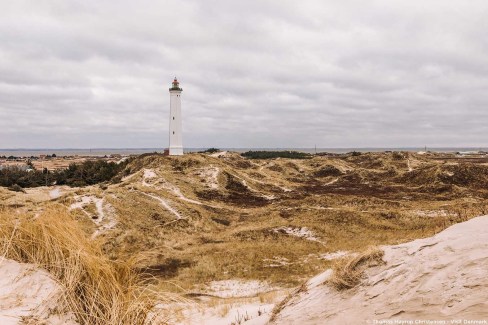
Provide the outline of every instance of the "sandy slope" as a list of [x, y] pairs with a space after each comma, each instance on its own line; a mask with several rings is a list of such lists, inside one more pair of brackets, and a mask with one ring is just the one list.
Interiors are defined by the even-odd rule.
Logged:
[[4, 325], [17, 324], [78, 324], [68, 315], [57, 315], [57, 302], [61, 294], [61, 290], [59, 286], [46, 271], [41, 270], [30, 264], [26, 264], [20, 263], [0, 257], [0, 300], [0, 324]]
[[384, 247], [386, 265], [376, 267], [368, 270], [368, 275], [361, 286], [345, 292], [338, 292], [323, 283], [330, 273], [330, 270], [309, 281], [308, 290], [297, 295], [288, 302], [278, 315], [273, 324], [365, 324], [387, 319], [406, 320], [428, 319], [433, 320], [447, 320], [447, 324], [456, 319], [467, 320], [483, 320], [488, 322], [488, 216], [483, 216], [451, 227], [433, 237], [417, 240], [401, 245]]

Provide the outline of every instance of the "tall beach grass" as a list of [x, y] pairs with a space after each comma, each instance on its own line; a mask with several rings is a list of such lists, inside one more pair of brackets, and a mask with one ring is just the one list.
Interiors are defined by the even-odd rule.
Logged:
[[73, 313], [80, 324], [99, 325], [104, 324], [160, 324], [164, 322], [161, 314], [155, 311], [155, 307], [163, 298], [156, 292], [151, 290], [143, 278], [132, 270], [135, 260], [111, 261], [103, 253], [99, 245], [88, 237], [66, 209], [60, 206], [49, 206], [41, 215], [33, 216], [16, 214], [13, 210], [0, 210], [0, 254], [7, 258], [21, 262], [32, 263], [48, 271], [60, 284], [64, 291], [59, 306]]

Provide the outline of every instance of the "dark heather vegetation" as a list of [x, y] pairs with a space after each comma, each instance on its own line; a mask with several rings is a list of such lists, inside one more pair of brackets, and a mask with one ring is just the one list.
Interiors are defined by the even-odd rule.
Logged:
[[42, 170], [34, 170], [26, 171], [16, 167], [6, 168], [0, 171], [0, 186], [6, 187], [18, 191], [24, 188], [54, 185], [67, 185], [73, 187], [92, 185], [109, 181], [117, 181], [119, 173], [124, 170], [129, 160], [127, 160], [118, 164], [114, 162], [107, 162], [103, 160], [97, 160], [93, 161], [89, 160], [79, 164], [71, 164], [67, 169], [52, 171], [46, 169]]
[[[4, 156], [0, 156], [0, 159], [4, 159], [12, 161], [18, 160], [22, 160], [26, 158], [28, 158], [31, 160], [37, 160], [41, 157], [36, 156], [24, 157], [14, 156], [12, 155], [8, 156], [2, 155]], [[57, 155], [53, 153], [52, 155], [48, 155], [45, 157], [46, 159], [55, 158], [57, 157]]]
[[217, 148], [212, 148], [214, 147], [207, 149], [201, 152], [202, 153], [211, 153], [209, 154], [220, 152], [221, 150]]
[[241, 156], [251, 159], [265, 159], [280, 158], [301, 159], [305, 159], [312, 158], [312, 155], [307, 153], [294, 151], [249, 151], [242, 153]]
[[339, 169], [335, 167], [330, 165], [326, 165], [318, 170], [314, 173], [314, 176], [319, 177], [338, 176], [340, 176], [344, 174]]

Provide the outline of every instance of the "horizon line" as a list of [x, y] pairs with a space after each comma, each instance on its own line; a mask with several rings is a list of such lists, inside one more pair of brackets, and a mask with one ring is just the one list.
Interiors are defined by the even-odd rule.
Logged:
[[[435, 149], [446, 149], [467, 148], [471, 148], [475, 149], [488, 148], [488, 146], [458, 146], [460, 145], [452, 146], [427, 146], [390, 146], [354, 147], [350, 146], [342, 147], [271, 147], [202, 147], [188, 147], [185, 149], [206, 149], [210, 148], [225, 149], [280, 149], [284, 150], [295, 149], [366, 149], [416, 149], [420, 148]], [[32, 151], [45, 150], [164, 150], [164, 147], [68, 147], [50, 148], [46, 147], [36, 148], [26, 148], [21, 147], [17, 148], [0, 148], [1, 151], [15, 151], [28, 150]]]

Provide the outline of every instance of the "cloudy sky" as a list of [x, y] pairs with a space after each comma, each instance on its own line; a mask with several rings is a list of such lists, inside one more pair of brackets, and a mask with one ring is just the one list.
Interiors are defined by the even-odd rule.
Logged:
[[256, 1], [202, 0], [151, 1], [147, 0], [12, 1], [0, 0], [0, 148], [27, 148], [164, 147], [168, 146], [169, 87], [173, 77], [177, 75], [183, 89], [182, 99], [184, 142], [185, 147], [344, 147], [488, 146], [488, 0], [356, 0], [267, 0]]

